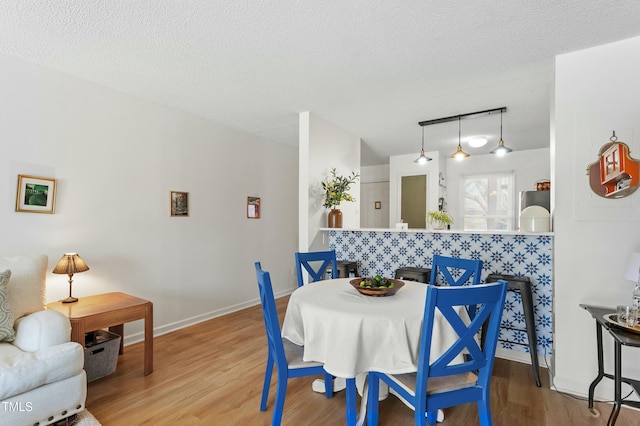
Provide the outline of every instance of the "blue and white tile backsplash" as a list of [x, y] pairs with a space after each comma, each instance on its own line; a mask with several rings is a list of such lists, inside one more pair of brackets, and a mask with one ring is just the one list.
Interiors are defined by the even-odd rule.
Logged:
[[[437, 254], [445, 256], [476, 259], [483, 260], [482, 281], [491, 273], [530, 277], [532, 286], [537, 337], [538, 353], [550, 357], [552, 348], [552, 319], [553, 237], [548, 235], [408, 232], [334, 230], [330, 230], [329, 235], [330, 248], [335, 249], [338, 260], [357, 261], [360, 276], [372, 276], [377, 274], [387, 277], [393, 277], [397, 268], [407, 266], [431, 268], [432, 255]], [[515, 292], [508, 292], [503, 315], [500, 336], [499, 347], [510, 350], [528, 352], [525, 322], [519, 294]]]

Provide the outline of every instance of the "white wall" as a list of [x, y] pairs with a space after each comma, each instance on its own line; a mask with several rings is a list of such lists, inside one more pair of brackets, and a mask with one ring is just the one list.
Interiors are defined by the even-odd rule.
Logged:
[[360, 224], [361, 228], [387, 228], [389, 225], [389, 181], [384, 182], [361, 183], [360, 214]]
[[544, 179], [550, 179], [550, 152], [548, 148], [534, 150], [514, 151], [502, 157], [490, 154], [482, 155], [473, 155], [460, 161], [450, 158], [446, 159], [447, 169], [446, 177], [447, 209], [454, 219], [453, 229], [458, 229], [457, 224], [462, 224], [462, 219], [460, 201], [460, 183], [462, 174], [470, 174], [492, 172], [508, 172], [513, 170], [515, 174], [515, 186], [514, 223], [517, 227], [518, 219], [518, 207], [517, 198], [519, 191], [536, 191], [536, 181]]
[[389, 164], [384, 165], [368, 166], [363, 166], [361, 169], [361, 183], [370, 183], [389, 182]]
[[443, 159], [437, 151], [430, 151], [425, 154], [433, 160], [423, 165], [415, 163], [416, 154], [399, 155], [390, 157], [389, 168], [389, 227], [394, 228], [396, 223], [400, 222], [400, 211], [401, 181], [402, 176], [427, 175], [427, 210], [438, 210], [438, 198], [440, 197], [439, 178], [439, 172], [446, 173], [444, 169], [445, 165]]
[[[243, 134], [187, 114], [153, 104], [37, 66], [0, 55], [0, 190], [1, 256], [47, 253], [50, 271], [64, 252], [78, 251], [92, 269], [74, 277], [74, 296], [83, 296], [120, 290], [153, 301], [156, 334], [257, 303], [258, 297], [253, 262], [259, 260], [271, 271], [276, 292], [287, 292], [296, 286], [290, 271], [297, 242], [297, 150]], [[14, 212], [18, 173], [55, 178], [58, 182], [55, 215]], [[169, 190], [190, 192], [190, 217], [169, 217]], [[60, 299], [68, 292], [67, 276], [48, 274], [48, 301]], [[246, 219], [246, 196], [262, 197], [261, 219]], [[142, 328], [139, 322], [125, 327], [129, 339]]]
[[[608, 141], [614, 129], [619, 140], [628, 143], [633, 157], [640, 158], [640, 120], [640, 78], [640, 37], [558, 56], [556, 60], [555, 114], [552, 118], [555, 127], [551, 148], [554, 161], [552, 186], [555, 192], [554, 226], [555, 230], [555, 293], [554, 297], [555, 327], [555, 384], [560, 389], [584, 395], [597, 372], [595, 329], [594, 322], [585, 310], [578, 307], [581, 303], [608, 306], [630, 302], [633, 283], [622, 278], [630, 253], [640, 251], [640, 191], [620, 200], [607, 200], [591, 194], [585, 169], [589, 164], [597, 161], [598, 149]], [[637, 350], [623, 350], [624, 373], [636, 378], [640, 377]], [[606, 367], [612, 373], [612, 341], [607, 335], [604, 340]], [[613, 397], [611, 381], [605, 379], [597, 390], [602, 397], [609, 399]], [[627, 394], [627, 386], [623, 384], [623, 395]]]
[[[353, 171], [360, 173], [360, 138], [346, 132], [315, 114], [310, 112], [304, 112], [299, 115], [300, 134], [299, 139], [300, 146], [299, 153], [299, 171], [300, 179], [298, 188], [300, 201], [299, 246], [300, 251], [328, 250], [328, 237], [318, 229], [327, 227], [327, 219], [328, 209], [323, 207], [324, 193], [322, 189], [321, 182], [331, 176], [331, 169], [335, 168], [338, 175], [348, 176]], [[357, 202], [343, 202], [339, 207], [343, 214], [343, 228], [360, 228], [360, 210], [359, 206], [360, 192], [360, 179], [355, 184], [351, 185], [349, 193], [355, 198]]]

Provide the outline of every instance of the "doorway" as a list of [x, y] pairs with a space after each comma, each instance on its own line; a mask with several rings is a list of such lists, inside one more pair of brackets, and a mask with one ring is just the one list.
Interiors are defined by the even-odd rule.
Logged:
[[427, 186], [427, 175], [415, 175], [413, 176], [402, 176], [401, 181], [401, 207], [400, 216], [403, 222], [408, 224], [408, 228], [413, 228], [426, 229], [426, 223]]

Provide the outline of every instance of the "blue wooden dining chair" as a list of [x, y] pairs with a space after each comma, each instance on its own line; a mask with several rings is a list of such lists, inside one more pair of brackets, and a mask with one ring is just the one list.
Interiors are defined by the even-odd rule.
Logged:
[[255, 266], [267, 338], [268, 344], [268, 354], [260, 408], [261, 412], [266, 410], [268, 395], [270, 387], [272, 371], [275, 363], [277, 370], [277, 383], [272, 426], [276, 426], [281, 424], [288, 379], [292, 378], [316, 375], [324, 375], [326, 397], [332, 397], [333, 391], [333, 384], [332, 377], [324, 369], [321, 362], [303, 362], [303, 347], [294, 344], [287, 340], [282, 338], [280, 324], [278, 318], [271, 280], [269, 272], [262, 270], [260, 262], [255, 262]]
[[[483, 264], [481, 260], [467, 259], [449, 257], [438, 255], [433, 255], [430, 283], [437, 285], [459, 286], [464, 285], [468, 282], [472, 285], [478, 285], [481, 281], [481, 275]], [[470, 318], [474, 317], [476, 310], [475, 306], [469, 305], [467, 308]], [[439, 276], [443, 277], [444, 281], [438, 281]]]
[[[281, 337], [281, 331], [269, 272], [262, 270], [260, 262], [255, 262], [255, 266], [268, 343], [268, 356], [262, 393], [260, 411], [266, 411], [267, 402], [274, 362], [277, 369], [277, 383], [272, 426], [280, 425], [282, 417], [287, 386], [289, 378], [308, 376], [320, 374], [324, 375], [325, 391], [327, 397], [333, 397], [333, 377], [325, 371], [320, 362], [303, 362], [303, 347], [296, 345]], [[347, 378], [346, 383], [346, 410], [347, 426], [356, 426], [356, 391], [357, 393], [355, 378]]]
[[335, 250], [328, 250], [330, 251], [307, 252], [295, 252], [295, 259], [297, 272], [298, 284], [299, 288], [304, 285], [303, 274], [303, 268], [308, 272], [310, 279], [310, 283], [324, 279], [324, 275], [327, 267], [331, 266], [332, 278], [338, 278], [339, 273], [338, 270]]
[[[489, 397], [490, 393], [489, 387], [491, 378], [500, 324], [507, 286], [505, 280], [497, 283], [455, 287], [428, 286], [421, 334], [417, 373], [390, 375], [374, 371], [368, 373], [368, 397], [367, 404], [368, 426], [378, 425], [378, 411], [379, 381], [382, 380], [415, 410], [415, 425], [435, 424], [437, 419], [437, 410], [471, 402], [477, 403], [481, 426], [490, 426], [492, 422]], [[432, 347], [432, 334], [436, 309], [442, 313], [443, 319], [454, 329], [458, 336], [457, 340], [434, 360], [430, 362]], [[475, 304], [479, 309], [474, 319], [469, 323], [459, 316], [456, 306]], [[482, 348], [475, 337], [484, 323], [488, 323], [486, 340]]]

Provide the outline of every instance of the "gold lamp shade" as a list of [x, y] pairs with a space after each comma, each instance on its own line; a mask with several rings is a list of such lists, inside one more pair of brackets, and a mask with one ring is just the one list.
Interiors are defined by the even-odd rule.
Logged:
[[467, 157], [469, 157], [469, 154], [463, 151], [461, 145], [461, 135], [460, 116], [458, 116], [459, 132], [459, 143], [456, 152], [451, 155], [450, 157], [458, 160], [461, 160]]
[[79, 299], [72, 297], [72, 278], [75, 273], [80, 273], [89, 270], [89, 268], [82, 258], [76, 253], [65, 253], [52, 271], [55, 274], [67, 274], [69, 277], [69, 296], [61, 301], [64, 303], [70, 303], [75, 302]]
[[462, 159], [470, 156], [469, 154], [463, 151], [461, 145], [459, 144], [455, 153], [451, 155], [451, 159], [452, 158], [460, 160]]

